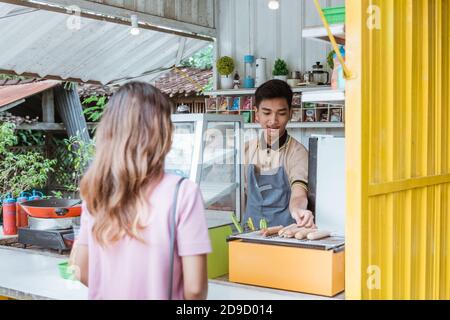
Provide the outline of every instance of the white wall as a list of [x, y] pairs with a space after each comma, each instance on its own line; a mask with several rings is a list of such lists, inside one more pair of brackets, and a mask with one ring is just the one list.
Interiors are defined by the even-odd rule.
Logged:
[[[331, 49], [330, 45], [302, 38], [302, 27], [307, 26], [321, 25], [321, 21], [312, 0], [280, 0], [280, 10], [273, 11], [268, 8], [268, 0], [218, 0], [218, 44], [217, 53], [219, 57], [225, 55], [233, 57], [237, 65], [237, 69], [242, 78], [244, 73], [243, 66], [243, 55], [252, 54], [258, 57], [264, 57], [268, 59], [268, 76], [270, 77], [274, 62], [278, 58], [286, 59], [290, 71], [308, 71], [316, 61], [320, 61], [326, 66], [326, 56]], [[344, 5], [346, 0], [320, 0], [322, 7]]]

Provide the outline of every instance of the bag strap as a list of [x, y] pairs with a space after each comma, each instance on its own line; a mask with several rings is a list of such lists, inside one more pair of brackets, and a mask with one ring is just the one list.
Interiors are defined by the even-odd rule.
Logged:
[[182, 177], [177, 183], [173, 199], [171, 216], [169, 221], [170, 225], [170, 270], [169, 277], [168, 296], [168, 300], [172, 300], [173, 277], [174, 264], [175, 244], [175, 237], [176, 217], [176, 213], [178, 197], [179, 190], [182, 183], [186, 178]]

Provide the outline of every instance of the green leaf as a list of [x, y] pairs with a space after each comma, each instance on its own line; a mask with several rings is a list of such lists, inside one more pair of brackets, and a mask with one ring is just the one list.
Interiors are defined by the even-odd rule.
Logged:
[[89, 104], [93, 102], [96, 102], [100, 99], [96, 96], [95, 95], [91, 96], [87, 98], [82, 101], [82, 104]]
[[202, 69], [212, 69], [213, 65], [213, 45], [208, 45], [190, 57], [187, 58], [183, 60], [182, 59], [181, 66], [186, 67]]

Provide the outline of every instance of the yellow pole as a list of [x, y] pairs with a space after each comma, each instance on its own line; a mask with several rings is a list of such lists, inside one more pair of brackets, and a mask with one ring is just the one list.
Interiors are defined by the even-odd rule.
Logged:
[[314, 0], [314, 1], [317, 11], [319, 14], [324, 26], [327, 30], [328, 36], [332, 44], [334, 50], [340, 62], [343, 67], [344, 73], [344, 78], [348, 80], [354, 78], [354, 76], [347, 66], [344, 59], [341, 54], [337, 43], [334, 36], [331, 31], [330, 27], [326, 19], [322, 9], [318, 1], [319, 0]]

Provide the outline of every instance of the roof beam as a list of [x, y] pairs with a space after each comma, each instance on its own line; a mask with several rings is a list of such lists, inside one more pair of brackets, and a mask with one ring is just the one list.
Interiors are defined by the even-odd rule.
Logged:
[[45, 10], [69, 14], [67, 7], [76, 6], [81, 9], [81, 16], [89, 18], [123, 24], [130, 24], [130, 15], [137, 15], [140, 23], [139, 27], [153, 30], [206, 41], [213, 41], [217, 34], [217, 29], [206, 27], [153, 15], [99, 3], [83, 0], [0, 0], [2, 2], [25, 6], [33, 7]]
[[42, 121], [46, 123], [54, 123], [55, 121], [55, 109], [54, 98], [53, 89], [43, 92], [42, 99], [42, 112], [43, 114]]
[[0, 108], [0, 112], [3, 112], [15, 107], [25, 102], [25, 99], [22, 99], [11, 103], [4, 106], [1, 106]]
[[103, 84], [99, 81], [90, 80], [88, 81], [84, 81], [78, 78], [74, 78], [72, 77], [64, 79], [62, 77], [58, 76], [51, 75], [47, 75], [43, 78], [39, 75], [35, 73], [26, 72], [19, 74], [11, 70], [8, 70], [0, 69], [0, 74], [7, 74], [21, 76], [40, 79], [54, 80], [58, 80], [66, 82], [73, 82], [90, 84], [101, 85]]

